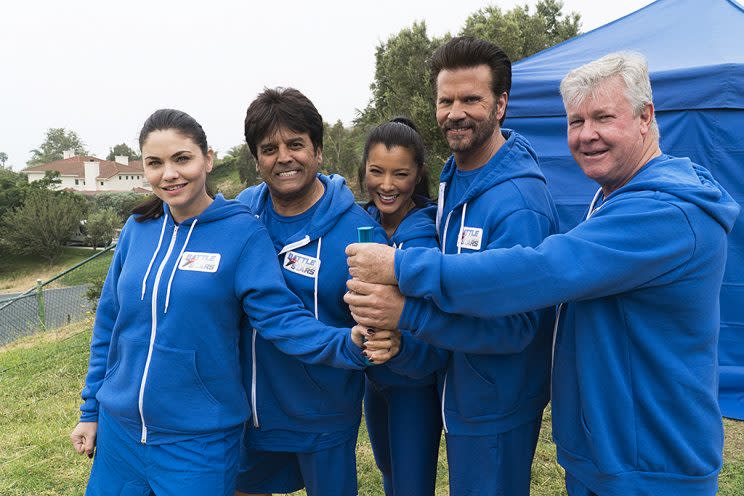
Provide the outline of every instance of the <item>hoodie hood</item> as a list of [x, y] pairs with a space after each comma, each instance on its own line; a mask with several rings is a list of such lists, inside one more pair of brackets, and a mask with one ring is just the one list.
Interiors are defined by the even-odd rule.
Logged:
[[[390, 239], [390, 243], [399, 247], [413, 240], [421, 238], [437, 238], [436, 229], [434, 221], [436, 216], [437, 208], [436, 204], [430, 202], [423, 207], [412, 209], [403, 219]], [[380, 212], [374, 204], [367, 205], [367, 212], [380, 224]]]
[[716, 181], [708, 170], [685, 157], [675, 158], [663, 154], [646, 163], [626, 185], [613, 192], [605, 199], [605, 203], [610, 201], [618, 195], [635, 191], [652, 191], [661, 192], [674, 196], [697, 206], [720, 224], [728, 234], [731, 231], [739, 214], [740, 206], [720, 184]]
[[[545, 182], [545, 178], [539, 168], [537, 155], [527, 140], [515, 131], [508, 129], [501, 129], [502, 134], [506, 140], [499, 150], [489, 160], [482, 168], [477, 178], [454, 208], [471, 200], [496, 185], [513, 179], [530, 177], [539, 179]], [[440, 183], [450, 183], [457, 169], [458, 168], [453, 154], [445, 164], [440, 177]], [[442, 196], [441, 185], [440, 187], [440, 196]]]
[[[355, 205], [353, 194], [346, 185], [346, 181], [342, 176], [333, 174], [329, 176], [318, 174], [317, 176], [323, 185], [325, 190], [323, 195], [318, 201], [317, 208], [307, 227], [288, 240], [287, 245], [296, 242], [308, 237], [308, 241], [313, 241], [323, 236], [333, 228], [343, 214]], [[271, 200], [268, 186], [264, 182], [256, 186], [249, 187], [238, 195], [236, 199], [245, 204], [256, 217], [262, 221]]]

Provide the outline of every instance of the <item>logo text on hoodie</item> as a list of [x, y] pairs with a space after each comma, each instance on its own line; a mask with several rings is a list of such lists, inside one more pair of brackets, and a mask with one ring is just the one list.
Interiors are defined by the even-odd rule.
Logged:
[[184, 252], [179, 262], [178, 269], [181, 270], [205, 272], [213, 273], [217, 271], [221, 257], [221, 255], [217, 253], [189, 252]]
[[483, 233], [483, 228], [467, 227], [464, 226], [461, 230], [458, 239], [458, 247], [474, 250], [480, 250]]
[[320, 260], [317, 258], [301, 254], [293, 251], [290, 251], [285, 254], [283, 265], [284, 269], [288, 270], [307, 277], [315, 278], [319, 269], [320, 264]]

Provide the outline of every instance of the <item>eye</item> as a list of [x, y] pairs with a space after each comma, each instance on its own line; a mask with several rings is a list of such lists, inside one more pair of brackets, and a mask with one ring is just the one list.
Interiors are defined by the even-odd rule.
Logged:
[[260, 149], [262, 155], [270, 155], [276, 152], [277, 147], [276, 147], [272, 145], [270, 146], [265, 146]]
[[576, 127], [584, 123], [583, 119], [573, 119], [569, 121], [569, 126], [572, 127]]
[[160, 166], [161, 164], [162, 163], [158, 160], [153, 160], [155, 159], [146, 161], [146, 165], [151, 168], [155, 168]]
[[396, 177], [403, 178], [405, 178], [409, 176], [410, 174], [407, 172], [398, 172], [397, 174], [396, 172]]
[[452, 100], [448, 98], [440, 98], [438, 101], [438, 105], [441, 106], [447, 106], [452, 104]]
[[304, 148], [304, 143], [298, 141], [290, 144], [289, 147], [294, 150], [296, 150]]
[[466, 97], [464, 101], [467, 103], [476, 103], [480, 101], [482, 99], [478, 96], [473, 96], [475, 95]]
[[180, 155], [175, 159], [176, 163], [183, 164], [183, 163], [187, 163], [190, 159], [190, 157], [186, 155]]

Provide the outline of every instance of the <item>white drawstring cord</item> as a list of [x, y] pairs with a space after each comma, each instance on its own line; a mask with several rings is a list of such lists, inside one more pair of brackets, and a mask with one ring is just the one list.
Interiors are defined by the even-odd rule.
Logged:
[[158, 254], [161, 247], [165, 229], [167, 221], [167, 213], [164, 209], [163, 218], [163, 222], [159, 239], [156, 249], [150, 261], [142, 282], [141, 299], [143, 301], [146, 291], [146, 282], [154, 262]]
[[322, 237], [318, 238], [316, 253], [316, 258], [318, 262], [318, 266], [316, 270], [314, 281], [314, 303], [315, 317], [317, 321], [319, 319], [318, 302], [318, 285], [320, 265], [320, 255], [321, 251]]
[[164, 313], [167, 313], [168, 308], [171, 289], [171, 285], [176, 271], [178, 267], [182, 256], [185, 250], [188, 243], [193, 230], [197, 222], [195, 218], [193, 223], [192, 223], [183, 246], [176, 260], [170, 276], [167, 287], [165, 304], [164, 309]]

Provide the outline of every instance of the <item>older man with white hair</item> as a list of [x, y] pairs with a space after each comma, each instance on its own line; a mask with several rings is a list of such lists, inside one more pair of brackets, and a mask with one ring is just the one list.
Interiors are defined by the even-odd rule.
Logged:
[[[558, 304], [553, 366], [553, 433], [561, 465], [565, 468], [569, 495], [654, 495], [695, 496], [715, 494], [722, 461], [723, 430], [717, 400], [717, 344], [719, 328], [719, 294], [726, 257], [726, 238], [740, 210], [738, 205], [705, 168], [688, 160], [664, 155], [660, 149], [647, 66], [642, 55], [617, 52], [569, 72], [560, 85], [567, 113], [569, 150], [584, 173], [600, 185], [583, 222], [565, 234], [551, 236], [535, 248], [519, 246], [456, 257], [421, 248], [397, 251], [381, 246], [350, 245], [347, 249], [352, 280], [347, 300], [362, 325], [407, 329], [423, 338], [433, 332], [448, 332], [436, 322], [443, 311], [491, 318]], [[484, 293], [492, 296], [489, 306], [475, 304]]]

